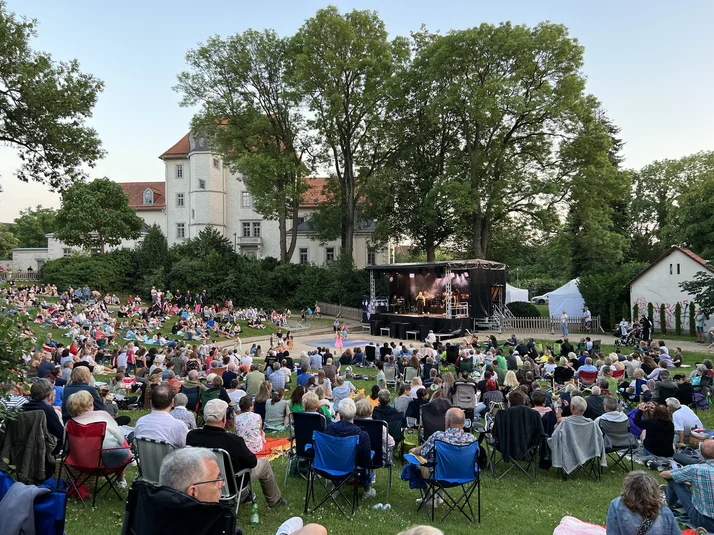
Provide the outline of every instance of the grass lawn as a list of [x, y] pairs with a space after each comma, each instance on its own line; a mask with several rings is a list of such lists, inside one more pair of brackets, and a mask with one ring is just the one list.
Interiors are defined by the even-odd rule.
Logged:
[[537, 305], [534, 305], [538, 310], [541, 318], [549, 318], [549, 305], [545, 304], [539, 305], [535, 304]]
[[[597, 484], [582, 474], [564, 482], [552, 469], [547, 472], [539, 470], [535, 483], [520, 473], [510, 472], [502, 481], [494, 481], [489, 474], [484, 473], [482, 483], [482, 523], [476, 527], [468, 523], [453, 512], [440, 528], [448, 535], [464, 535], [473, 533], [550, 534], [563, 516], [570, 515], [593, 523], [604, 524], [609, 502], [620, 494], [625, 473], [620, 469], [614, 470], [609, 467], [603, 471], [602, 481]], [[375, 498], [362, 501], [354, 517], [345, 520], [333, 506], [328, 505], [307, 518], [302, 515], [306, 482], [298, 477], [288, 477], [287, 486], [283, 484], [287, 458], [282, 457], [272, 462], [274, 473], [284, 496], [291, 502], [288, 507], [275, 510], [268, 509], [256, 484], [260, 508], [260, 524], [254, 527], [249, 523], [250, 507], [241, 507], [237, 525], [247, 534], [272, 535], [283, 520], [291, 516], [302, 516], [306, 522], [316, 522], [326, 526], [330, 535], [366, 535], [377, 529], [380, 535], [395, 535], [407, 526], [428, 522], [426, 517], [416, 514], [415, 500], [419, 492], [409, 490], [407, 483], [400, 480], [401, 463], [397, 462], [394, 467], [389, 502], [392, 508], [388, 511], [376, 511], [371, 508], [375, 503], [387, 503], [386, 492], [387, 470], [378, 470], [375, 488], [378, 494]], [[66, 532], [70, 535], [103, 535], [120, 533], [125, 503], [110, 497], [95, 509], [82, 507], [75, 499], [68, 504]], [[373, 384], [374, 370], [355, 368], [355, 372], [370, 375], [370, 380], [354, 380], [354, 385], [368, 392]], [[707, 428], [714, 427], [713, 411], [700, 411], [699, 415]], [[692, 364], [706, 358], [703, 354], [690, 352], [684, 355], [685, 363]], [[144, 414], [143, 410], [125, 413], [135, 419]], [[132, 467], [128, 475], [128, 482], [135, 476], [136, 471]], [[603, 353], [614, 350], [613, 346], [603, 346]]]

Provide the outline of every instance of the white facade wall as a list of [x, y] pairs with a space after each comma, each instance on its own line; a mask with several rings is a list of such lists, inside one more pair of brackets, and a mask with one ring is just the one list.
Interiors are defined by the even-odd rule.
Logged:
[[12, 268], [13, 271], [27, 271], [29, 267], [35, 272], [39, 271], [46, 261], [50, 259], [48, 253], [48, 248], [19, 248], [13, 249]]
[[142, 218], [148, 227], [150, 227], [155, 224], [159, 226], [164, 234], [167, 235], [167, 220], [166, 211], [162, 209], [150, 210], [141, 209], [143, 210], [137, 210], [137, 214]]
[[[630, 288], [630, 306], [638, 305], [639, 315], [646, 314], [648, 303], [652, 303], [654, 307], [654, 320], [657, 330], [660, 325], [660, 305], [664, 303], [668, 331], [675, 328], [675, 308], [678, 301], [682, 305], [682, 326], [683, 332], [688, 332], [689, 326], [689, 305], [693, 300], [693, 296], [680, 288], [679, 283], [693, 280], [695, 274], [701, 271], [707, 272], [706, 268], [684, 253], [675, 249], [668, 255], [655, 264], [632, 284]], [[707, 329], [714, 324], [714, 315], [706, 324]]]
[[[165, 234], [170, 246], [182, 240], [177, 237], [177, 227], [178, 223], [183, 223], [185, 229], [186, 237], [188, 237], [188, 230], [190, 210], [189, 205], [190, 179], [190, 171], [189, 159], [171, 159], [165, 161], [166, 199], [166, 230]], [[182, 168], [183, 178], [177, 178], [177, 168], [179, 165]], [[178, 194], [183, 194], [183, 206], [178, 206]]]

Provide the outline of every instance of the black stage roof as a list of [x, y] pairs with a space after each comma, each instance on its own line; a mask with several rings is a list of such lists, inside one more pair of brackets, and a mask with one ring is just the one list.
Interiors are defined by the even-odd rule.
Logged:
[[502, 270], [507, 270], [508, 266], [503, 263], [478, 259], [473, 259], [469, 260], [458, 260], [431, 262], [415, 263], [408, 263], [366, 266], [367, 270], [384, 272], [389, 271], [404, 271], [408, 272], [420, 269], [447, 268], [461, 270], [477, 269]]

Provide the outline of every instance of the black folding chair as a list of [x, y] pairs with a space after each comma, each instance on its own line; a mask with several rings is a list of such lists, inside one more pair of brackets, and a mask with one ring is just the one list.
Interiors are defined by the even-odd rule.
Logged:
[[388, 446], [384, 441], [389, 434], [387, 422], [378, 420], [355, 418], [354, 423], [366, 431], [369, 435], [371, 448], [373, 453], [370, 467], [363, 467], [370, 470], [374, 469], [387, 468], [388, 472], [388, 477], [386, 497], [388, 499], [391, 486], [392, 476], [392, 455], [393, 449]]
[[[541, 418], [535, 411], [525, 406], [517, 406], [504, 410], [500, 410], [496, 415], [495, 422], [490, 434], [486, 436], [486, 441], [490, 449], [489, 463], [492, 477], [499, 480], [506, 476], [513, 468], [517, 468], [532, 479], [536, 478], [536, 471], [540, 448], [545, 435]], [[519, 441], [526, 444], [524, 451], [518, 451], [513, 448], [514, 443], [518, 438], [507, 433], [515, 429], [520, 429], [524, 434]], [[500, 463], [510, 463], [510, 466], [497, 478], [497, 468]]]
[[307, 449], [308, 445], [312, 446], [314, 431], [324, 432], [327, 426], [327, 421], [324, 415], [317, 413], [306, 413], [291, 413], [289, 431], [290, 448], [288, 452], [288, 459], [286, 466], [284, 485], [287, 484], [287, 479], [293, 463], [295, 463], [296, 472], [299, 473], [301, 463], [308, 464], [312, 461], [314, 452]]
[[426, 404], [420, 406], [420, 439], [423, 444], [426, 440], [437, 431], [445, 431], [445, 415], [451, 405], [447, 400], [438, 398]]
[[[630, 432], [630, 424], [629, 419], [622, 422], [616, 422], [600, 419], [599, 426], [602, 431], [605, 444], [605, 451], [609, 458], [614, 461], [614, 466], [618, 466], [626, 472], [634, 470], [634, 465], [633, 456], [638, 446], [638, 442]], [[627, 467], [626, 462], [628, 455], [630, 456], [630, 468]]]

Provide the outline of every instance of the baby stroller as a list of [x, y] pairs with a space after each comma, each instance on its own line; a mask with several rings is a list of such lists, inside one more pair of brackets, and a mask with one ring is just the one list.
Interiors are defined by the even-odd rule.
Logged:
[[641, 340], [641, 332], [642, 328], [639, 324], [635, 324], [632, 329], [629, 333], [623, 334], [619, 326], [613, 335], [620, 338], [615, 340], [615, 346], [624, 346], [634, 347], [638, 346]]

